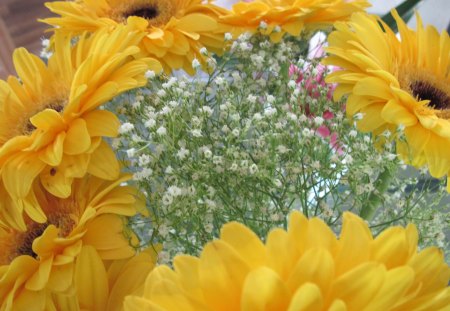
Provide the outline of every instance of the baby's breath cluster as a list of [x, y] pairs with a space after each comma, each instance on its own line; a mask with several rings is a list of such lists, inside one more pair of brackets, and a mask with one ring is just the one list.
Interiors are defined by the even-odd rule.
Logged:
[[[386, 136], [398, 134], [384, 133], [378, 138], [356, 132], [355, 123], [365, 117], [359, 114], [350, 119], [346, 118], [344, 104], [331, 101], [334, 87], [325, 83], [324, 78], [333, 69], [321, 65], [318, 59], [307, 59], [304, 54], [306, 44], [288, 37], [276, 44], [258, 35], [250, 36], [245, 34], [230, 43], [230, 50], [216, 63], [211, 74], [199, 72], [195, 78], [183, 76], [175, 77], [156, 76], [150, 72], [147, 76], [151, 81], [148, 87], [118, 99], [117, 110], [122, 119], [119, 138], [112, 143], [126, 161], [136, 180], [147, 195], [152, 224], [137, 219], [136, 226], [147, 241], [163, 243], [163, 251], [160, 255], [162, 261], [167, 262], [178, 252], [197, 254], [203, 244], [217, 236], [222, 225], [231, 220], [236, 220], [250, 227], [263, 238], [273, 226], [286, 226], [286, 216], [293, 210], [300, 210], [307, 216], [318, 216], [337, 229], [343, 211], [348, 210], [373, 219], [371, 224], [379, 228], [408, 219], [423, 226], [437, 222], [436, 218], [414, 221], [415, 212], [430, 204], [412, 186], [415, 180], [397, 175], [400, 162]], [[444, 216], [436, 216], [443, 223], [449, 219]]]

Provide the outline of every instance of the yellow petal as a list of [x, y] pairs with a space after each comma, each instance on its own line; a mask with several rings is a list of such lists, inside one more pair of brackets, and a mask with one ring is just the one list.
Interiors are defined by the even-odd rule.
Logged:
[[118, 134], [118, 130], [120, 126], [120, 123], [116, 115], [109, 111], [105, 110], [95, 110], [88, 113], [83, 116], [84, 121], [85, 120], [88, 132], [91, 137], [97, 136], [102, 137], [116, 137]]
[[86, 121], [82, 119], [76, 119], [71, 123], [69, 128], [66, 133], [66, 137], [64, 143], [64, 153], [71, 155], [81, 154], [87, 151], [91, 144], [91, 140], [87, 126]]
[[295, 292], [292, 298], [291, 302], [287, 311], [313, 311], [322, 310], [324, 302], [324, 298], [318, 286], [314, 284], [310, 283], [305, 283]]
[[265, 263], [266, 259], [266, 250], [263, 244], [258, 236], [252, 231], [245, 226], [241, 224], [235, 222], [224, 225], [221, 230], [221, 240], [227, 243], [237, 251], [242, 256], [249, 266], [253, 268], [260, 266]]
[[272, 270], [266, 267], [261, 267], [251, 271], [247, 276], [242, 290], [241, 311], [272, 311], [285, 310], [288, 306], [290, 298], [290, 294], [286, 286], [277, 274]]
[[89, 173], [97, 177], [108, 180], [112, 180], [117, 178], [119, 174], [120, 168], [114, 152], [111, 148], [106, 142], [102, 141], [98, 148], [92, 153], [89, 163], [88, 170]]
[[77, 290], [77, 294], [80, 306], [82, 309], [91, 310], [106, 311], [106, 308], [109, 291], [107, 277], [104, 265], [94, 248], [91, 246], [83, 246], [83, 247], [76, 261], [74, 278]]
[[200, 257], [199, 275], [201, 284], [203, 289], [204, 298], [208, 305], [215, 310], [220, 311], [239, 310], [240, 300], [239, 302], [240, 292], [245, 278], [249, 270], [249, 267], [238, 253], [227, 244], [222, 241], [218, 240], [206, 245]]

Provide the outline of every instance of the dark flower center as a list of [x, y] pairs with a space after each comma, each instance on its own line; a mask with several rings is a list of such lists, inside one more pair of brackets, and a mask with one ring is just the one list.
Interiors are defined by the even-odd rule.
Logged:
[[[48, 225], [49, 224], [42, 224], [34, 223], [28, 227], [26, 232], [24, 234], [23, 232], [22, 240], [22, 244], [21, 242], [19, 246], [18, 244], [17, 252], [16, 256], [25, 255], [32, 256], [30, 257], [37, 258], [37, 254], [33, 252], [32, 246], [33, 242], [37, 237], [41, 236], [43, 232], [44, 232]], [[13, 259], [15, 258], [11, 258], [11, 262]]]
[[159, 11], [158, 11], [157, 7], [144, 7], [142, 8], [136, 9], [125, 14], [126, 17], [135, 16], [136, 16], [149, 20], [151, 20], [155, 18], [159, 15]]
[[412, 92], [414, 96], [421, 100], [430, 100], [430, 103], [427, 105], [430, 107], [437, 110], [443, 110], [450, 109], [450, 97], [446, 93], [446, 92], [437, 88], [431, 84], [423, 81], [414, 81], [410, 86]]
[[[44, 107], [44, 109], [48, 109], [46, 108], [52, 109], [60, 113], [61, 112], [63, 111], [66, 104], [66, 102], [64, 101], [58, 101], [56, 102]], [[30, 122], [32, 121], [28, 120], [24, 127], [23, 134], [27, 135], [31, 135], [31, 133], [37, 128]]]

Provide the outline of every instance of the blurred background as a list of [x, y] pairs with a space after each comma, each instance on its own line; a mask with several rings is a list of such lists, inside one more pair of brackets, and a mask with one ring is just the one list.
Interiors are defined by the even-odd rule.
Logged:
[[[49, 0], [0, 0], [0, 79], [4, 79], [9, 75], [14, 73], [11, 57], [13, 50], [17, 47], [24, 47], [36, 54], [39, 54], [41, 49], [41, 40], [49, 35], [43, 32], [47, 28], [45, 24], [37, 22], [37, 19], [47, 17], [51, 15], [49, 11], [42, 5]], [[434, 25], [440, 30], [447, 29], [450, 19], [450, 0], [424, 0], [419, 4], [418, 9], [422, 16], [424, 23]], [[371, 0], [373, 6], [369, 12], [382, 15], [386, 13], [393, 7], [404, 1], [402, 0]], [[216, 3], [223, 6], [230, 7], [237, 0], [217, 0]], [[414, 18], [409, 23], [414, 29], [415, 23]]]

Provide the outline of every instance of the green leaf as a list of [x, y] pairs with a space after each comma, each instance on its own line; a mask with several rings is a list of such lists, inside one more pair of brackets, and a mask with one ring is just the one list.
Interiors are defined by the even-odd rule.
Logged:
[[[404, 2], [400, 4], [395, 8], [398, 13], [402, 19], [406, 22], [411, 18], [414, 13], [414, 8], [417, 4], [421, 2], [423, 0], [405, 0]], [[391, 13], [389, 11], [388, 13], [383, 16], [382, 15], [382, 19], [395, 33], [398, 29], [395, 21]]]

